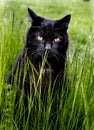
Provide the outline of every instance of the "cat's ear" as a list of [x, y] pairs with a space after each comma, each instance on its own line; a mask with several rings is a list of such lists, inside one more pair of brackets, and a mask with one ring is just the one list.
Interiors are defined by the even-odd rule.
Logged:
[[28, 9], [28, 13], [31, 20], [32, 20], [36, 19], [37, 15], [34, 11], [29, 8]]
[[63, 29], [63, 28], [67, 30], [68, 28], [68, 27], [71, 17], [70, 13], [69, 15], [67, 15], [61, 19], [56, 21], [56, 25], [55, 23], [56, 28], [58, 28]]
[[40, 24], [43, 19], [43, 18], [37, 15], [34, 11], [29, 8], [28, 7], [29, 20], [32, 24], [32, 25], [36, 26], [40, 26]]

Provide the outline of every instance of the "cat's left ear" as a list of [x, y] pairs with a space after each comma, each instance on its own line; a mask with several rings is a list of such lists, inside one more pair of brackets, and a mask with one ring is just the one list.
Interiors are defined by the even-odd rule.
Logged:
[[61, 19], [56, 21], [56, 25], [55, 23], [56, 28], [60, 28], [63, 29], [63, 28], [67, 30], [68, 28], [71, 17], [70, 13], [69, 15], [67, 15]]

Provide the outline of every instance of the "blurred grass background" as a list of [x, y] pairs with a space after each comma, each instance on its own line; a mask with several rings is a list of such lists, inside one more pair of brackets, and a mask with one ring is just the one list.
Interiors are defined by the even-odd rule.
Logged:
[[[29, 7], [35, 11], [38, 14], [47, 18], [54, 19], [58, 19], [63, 17], [68, 14], [72, 14], [72, 17], [68, 31], [70, 36], [70, 44], [68, 53], [67, 70], [67, 75], [70, 80], [70, 85], [68, 82], [68, 86], [71, 87], [71, 92], [70, 97], [66, 100], [66, 104], [59, 114], [58, 117], [61, 123], [61, 126], [60, 130], [94, 130], [94, 12], [94, 3], [92, 2], [85, 2], [82, 0], [46, 0], [48, 1], [42, 0], [27, 0], [29, 1], [21, 0], [0, 0], [0, 130], [13, 130], [13, 121], [12, 117], [13, 111], [13, 92], [11, 86], [5, 84], [5, 79], [8, 72], [13, 66], [18, 54], [21, 50], [25, 40], [25, 35], [27, 30], [30, 25], [30, 24], [27, 19], [27, 8]], [[80, 126], [78, 129], [78, 123], [81, 119]], [[67, 119], [67, 125], [63, 124], [65, 123]]]

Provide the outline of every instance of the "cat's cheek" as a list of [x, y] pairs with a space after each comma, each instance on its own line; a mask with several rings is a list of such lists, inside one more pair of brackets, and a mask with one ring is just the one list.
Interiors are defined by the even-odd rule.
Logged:
[[43, 50], [45, 47], [43, 43], [39, 43], [38, 45], [38, 49], [39, 48]]
[[37, 47], [37, 52], [42, 54], [43, 52], [44, 54], [45, 49], [43, 44], [39, 44]]
[[52, 50], [53, 49], [57, 50], [58, 48], [58, 46], [55, 42], [52, 46]]
[[39, 44], [35, 39], [34, 41], [32, 40], [30, 44], [31, 44], [32, 47], [35, 47], [35, 50], [39, 45]]

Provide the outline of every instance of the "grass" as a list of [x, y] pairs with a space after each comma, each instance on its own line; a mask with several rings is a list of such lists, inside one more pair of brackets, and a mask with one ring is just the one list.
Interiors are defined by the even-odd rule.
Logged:
[[[48, 18], [56, 19], [64, 16], [65, 15], [71, 13], [72, 17], [69, 30], [70, 40], [70, 44], [68, 52], [67, 66], [66, 71], [66, 84], [62, 82], [62, 90], [60, 99], [58, 99], [58, 108], [56, 120], [54, 130], [57, 128], [59, 122], [60, 127], [57, 129], [62, 130], [94, 130], [94, 72], [94, 36], [93, 38], [94, 33], [93, 28], [94, 30], [93, 3], [85, 2], [80, 0], [76, 2], [70, 1], [68, 0], [60, 2], [57, 0], [40, 1], [38, 0], [35, 2], [34, 0], [26, 2], [20, 0], [20, 2], [8, 1], [5, 2], [5, 5], [0, 5], [0, 12], [1, 10], [0, 19], [0, 130], [14, 130], [13, 126], [15, 125], [15, 130], [18, 130], [17, 126], [13, 118], [13, 114], [14, 110], [13, 108], [15, 97], [16, 91], [17, 89], [15, 85], [14, 89], [12, 86], [5, 83], [5, 79], [8, 72], [13, 66], [18, 54], [21, 50], [25, 39], [25, 35], [26, 31], [30, 24], [26, 19], [27, 12], [27, 7], [31, 7], [33, 9], [39, 14]], [[50, 88], [50, 84], [49, 86], [47, 100], [47, 105], [44, 110], [44, 105], [40, 99], [38, 93], [39, 92], [35, 93], [35, 97], [38, 101], [38, 113], [34, 117], [34, 121], [32, 122], [33, 126], [32, 130], [51, 130], [53, 122], [49, 123], [49, 119], [53, 118], [54, 113], [51, 113], [52, 102], [51, 97]], [[29, 104], [28, 108], [30, 111], [33, 107], [37, 107], [34, 103], [34, 101], [29, 99], [30, 104]], [[23, 122], [24, 130], [28, 130], [29, 124], [28, 126], [28, 119], [25, 125]], [[69, 95], [68, 92], [65, 88], [66, 87], [70, 89]], [[18, 113], [22, 114], [20, 110], [18, 110]], [[22, 102], [22, 96], [19, 101]], [[21, 102], [18, 106], [21, 107]], [[62, 105], [63, 101], [66, 102]]]

